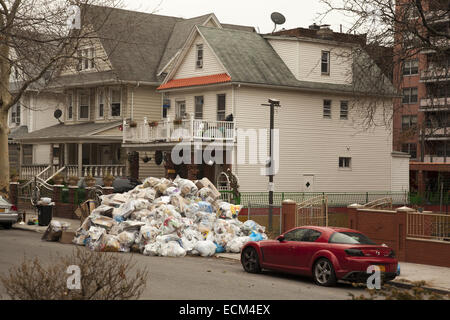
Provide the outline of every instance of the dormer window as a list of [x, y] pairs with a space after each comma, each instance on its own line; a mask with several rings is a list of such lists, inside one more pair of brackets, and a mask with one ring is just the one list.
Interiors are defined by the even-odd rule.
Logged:
[[78, 68], [77, 66], [78, 71], [94, 69], [95, 65], [94, 58], [95, 60], [95, 51], [93, 47], [89, 48], [78, 50], [77, 54], [78, 62]]
[[198, 44], [196, 47], [196, 68], [199, 69], [203, 68], [203, 44]]
[[330, 75], [330, 51], [322, 51], [321, 60], [321, 71], [322, 75]]

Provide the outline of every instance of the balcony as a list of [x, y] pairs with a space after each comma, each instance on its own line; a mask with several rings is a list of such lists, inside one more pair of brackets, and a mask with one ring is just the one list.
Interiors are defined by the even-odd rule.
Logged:
[[421, 72], [421, 76], [420, 78], [421, 82], [425, 82], [444, 81], [449, 81], [450, 79], [450, 69], [447, 67], [431, 67]]
[[426, 128], [424, 132], [425, 138], [427, 140], [449, 140], [450, 138], [450, 127], [444, 127], [440, 128]]
[[436, 98], [430, 99], [432, 98], [427, 98], [421, 99], [420, 104], [420, 111], [424, 112], [435, 111], [442, 111], [450, 107], [450, 97], [442, 97], [440, 98]]
[[235, 123], [224, 121], [207, 121], [194, 119], [175, 121], [168, 119], [161, 122], [149, 123], [146, 117], [143, 123], [132, 125], [128, 123], [124, 122], [123, 129], [123, 143], [127, 144], [176, 143], [180, 142], [209, 141], [234, 143], [236, 139]]
[[424, 158], [424, 162], [427, 163], [445, 163], [449, 162], [446, 160], [448, 159], [450, 160], [450, 159], [445, 157], [441, 156], [436, 156], [426, 155]]

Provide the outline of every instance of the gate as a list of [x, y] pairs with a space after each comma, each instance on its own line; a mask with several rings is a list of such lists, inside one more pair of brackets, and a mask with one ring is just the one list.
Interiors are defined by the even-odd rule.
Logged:
[[53, 198], [53, 186], [47, 183], [41, 178], [36, 177], [30, 180], [23, 185], [19, 185], [18, 190], [18, 198], [25, 201], [30, 201], [33, 206], [40, 198], [44, 197]]
[[297, 207], [297, 213], [295, 218], [296, 227], [307, 226], [321, 226], [328, 227], [328, 197], [322, 194], [321, 196], [313, 198], [298, 204]]

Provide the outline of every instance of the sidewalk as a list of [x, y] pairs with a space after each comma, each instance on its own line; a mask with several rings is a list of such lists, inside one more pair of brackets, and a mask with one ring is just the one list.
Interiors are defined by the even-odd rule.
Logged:
[[[37, 219], [37, 215], [32, 211], [27, 211], [26, 216], [26, 220], [24, 224], [18, 223], [14, 224], [11, 228], [16, 229], [27, 231], [32, 231], [37, 232], [42, 234], [47, 230], [48, 226], [30, 225], [26, 224], [30, 220]], [[80, 227], [80, 220], [67, 219], [56, 217], [51, 220], [53, 220], [68, 223], [70, 226], [67, 231], [74, 232]]]
[[[411, 287], [410, 283], [425, 281], [426, 283], [425, 288], [444, 293], [450, 293], [450, 268], [409, 263], [400, 261], [401, 275], [391, 282], [393, 285], [404, 287]], [[240, 254], [223, 253], [215, 255], [220, 258], [240, 261]]]

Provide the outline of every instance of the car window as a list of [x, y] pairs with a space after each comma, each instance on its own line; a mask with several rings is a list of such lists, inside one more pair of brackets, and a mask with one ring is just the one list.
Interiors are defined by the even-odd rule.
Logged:
[[322, 233], [316, 230], [311, 230], [310, 228], [304, 235], [301, 240], [303, 242], [314, 242], [320, 237]]
[[309, 230], [307, 229], [296, 229], [285, 234], [285, 241], [303, 241], [301, 240]]
[[333, 234], [332, 234], [329, 240], [329, 243], [346, 244], [357, 244], [372, 245], [376, 245], [373, 241], [363, 234], [359, 233], [351, 232], [337, 232]]

